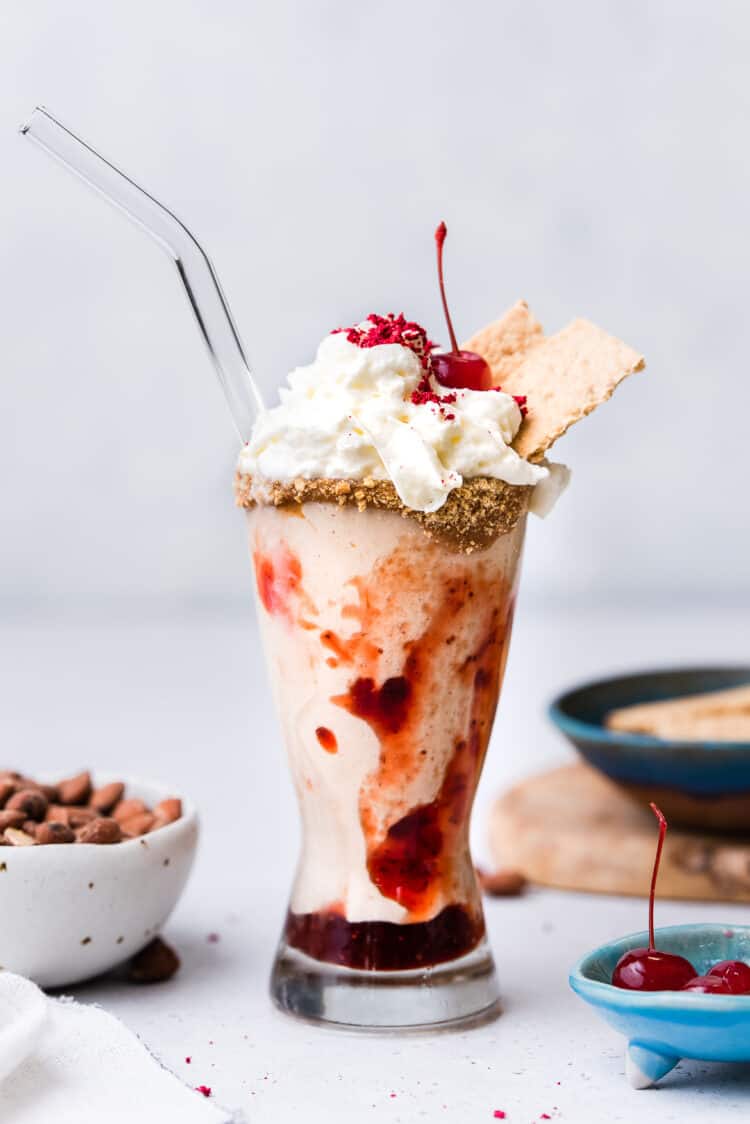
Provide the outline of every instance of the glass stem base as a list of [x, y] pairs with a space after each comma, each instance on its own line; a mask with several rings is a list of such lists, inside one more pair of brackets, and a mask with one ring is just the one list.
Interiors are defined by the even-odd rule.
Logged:
[[468, 1026], [492, 1020], [500, 1014], [499, 992], [492, 955], [484, 938], [477, 947], [461, 958], [426, 969], [402, 971], [370, 971], [347, 968], [315, 960], [282, 941], [277, 953], [271, 979], [271, 995], [276, 1006], [286, 1013], [308, 1021], [364, 1031], [411, 1030], [436, 1030]]

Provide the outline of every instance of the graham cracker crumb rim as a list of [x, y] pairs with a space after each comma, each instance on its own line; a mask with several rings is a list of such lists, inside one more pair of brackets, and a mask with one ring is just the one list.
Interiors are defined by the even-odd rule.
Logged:
[[442, 507], [434, 512], [426, 513], [407, 507], [400, 499], [391, 480], [369, 479], [295, 478], [292, 482], [269, 481], [254, 481], [250, 475], [237, 472], [235, 479], [235, 498], [238, 506], [250, 509], [256, 505], [280, 507], [299, 506], [305, 503], [334, 503], [340, 506], [355, 506], [361, 511], [371, 508], [398, 514], [417, 523], [429, 538], [438, 540], [455, 551], [468, 554], [486, 549], [500, 536], [513, 530], [527, 511], [532, 488], [525, 485], [511, 485], [491, 477], [471, 477], [450, 493]]

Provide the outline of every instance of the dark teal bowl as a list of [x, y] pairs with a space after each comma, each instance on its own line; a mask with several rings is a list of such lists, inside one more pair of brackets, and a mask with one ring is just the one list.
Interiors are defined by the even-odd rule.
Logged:
[[750, 831], [750, 742], [664, 740], [651, 736], [609, 730], [603, 725], [607, 713], [620, 707], [750, 684], [750, 667], [665, 670], [601, 680], [564, 693], [550, 703], [549, 717], [590, 765], [599, 770], [640, 803], [655, 799], [674, 824], [720, 831]]

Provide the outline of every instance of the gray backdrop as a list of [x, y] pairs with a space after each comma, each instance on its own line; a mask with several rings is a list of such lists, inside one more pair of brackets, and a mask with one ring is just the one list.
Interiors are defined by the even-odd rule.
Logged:
[[588, 316], [645, 352], [649, 368], [619, 390], [614, 401], [560, 443], [557, 451], [574, 469], [574, 486], [549, 520], [530, 530], [525, 596], [590, 600], [746, 596], [750, 591], [747, 514], [749, 174], [750, 16], [743, 2], [514, 2], [408, 3], [168, 0], [109, 2], [28, 0], [0, 5], [0, 194], [2, 370], [0, 591], [8, 607], [65, 606], [96, 598], [229, 605], [250, 590], [242, 522], [230, 499], [236, 439], [172, 265], [144, 236], [15, 133], [36, 102], [42, 102], [170, 204], [195, 229], [213, 256], [267, 396], [291, 366], [308, 360], [325, 331], [375, 310], [403, 310], [444, 338], [433, 263], [432, 231], [441, 217], [449, 224], [448, 280], [456, 324], [464, 337], [523, 295], [551, 332], [578, 314]]

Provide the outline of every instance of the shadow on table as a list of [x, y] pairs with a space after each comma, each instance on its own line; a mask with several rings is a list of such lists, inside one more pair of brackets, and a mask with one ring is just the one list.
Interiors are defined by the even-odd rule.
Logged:
[[700, 1087], [700, 1092], [706, 1094], [733, 1093], [743, 1095], [750, 1100], [750, 1063], [737, 1062], [733, 1063], [707, 1063], [699, 1060], [683, 1059], [667, 1078], [653, 1090], [649, 1090], [643, 1095], [649, 1095], [660, 1089], [671, 1090]]

